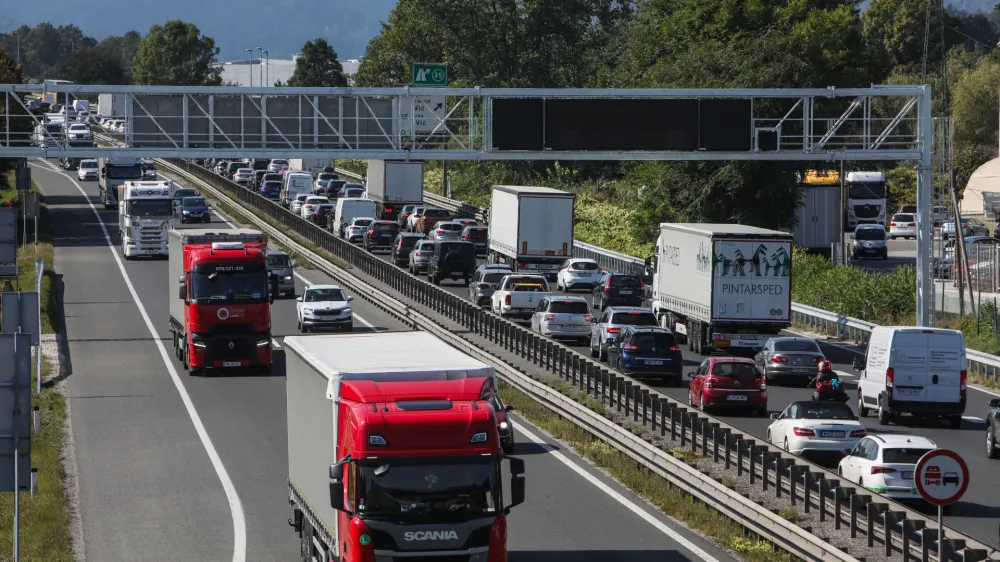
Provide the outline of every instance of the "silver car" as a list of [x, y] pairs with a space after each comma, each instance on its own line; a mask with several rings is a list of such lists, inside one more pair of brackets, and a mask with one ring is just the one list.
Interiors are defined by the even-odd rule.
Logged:
[[314, 197], [312, 194], [301, 194], [296, 196], [294, 200], [290, 201], [289, 210], [297, 215], [301, 215], [301, 209], [307, 198]]
[[[971, 236], [990, 236], [989, 228], [983, 223], [977, 219], [969, 217], [962, 217], [961, 222], [962, 234], [963, 238]], [[948, 220], [942, 224], [941, 237], [946, 240], [955, 236], [955, 220]]]
[[452, 221], [447, 221], [445, 222], [438, 222], [430, 233], [430, 238], [437, 240], [459, 240], [464, 229], [464, 225], [460, 223]]
[[765, 374], [768, 385], [773, 379], [796, 380], [803, 384], [811, 380], [818, 372], [819, 363], [826, 358], [816, 342], [810, 338], [792, 337], [776, 337], [769, 339], [755, 357], [755, 362]]
[[579, 341], [581, 345], [589, 341], [591, 326], [590, 322], [589, 303], [581, 296], [550, 296], [542, 299], [531, 319], [531, 329], [539, 334], [556, 339], [573, 339]]
[[295, 296], [294, 269], [298, 267], [298, 264], [294, 264], [288, 254], [279, 250], [268, 250], [267, 257], [268, 273], [277, 277], [277, 288], [279, 294], [284, 294], [290, 297]]
[[430, 259], [433, 255], [436, 242], [432, 240], [421, 240], [413, 249], [409, 255], [407, 268], [411, 274], [416, 275], [426, 272]]
[[606, 360], [608, 344], [616, 339], [622, 327], [629, 325], [644, 326], [650, 326], [654, 327], [659, 325], [654, 314], [649, 308], [629, 307], [607, 307], [599, 318], [591, 317], [592, 326], [589, 345], [591, 356]]

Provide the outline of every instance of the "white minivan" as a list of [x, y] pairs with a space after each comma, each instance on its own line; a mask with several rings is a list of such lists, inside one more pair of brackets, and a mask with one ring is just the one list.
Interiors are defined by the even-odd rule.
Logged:
[[330, 231], [334, 231], [334, 225], [336, 225], [336, 232], [341, 238], [345, 237], [345, 229], [355, 218], [376, 216], [376, 205], [375, 201], [368, 199], [346, 198], [337, 199], [334, 221], [331, 225]]
[[854, 369], [861, 372], [858, 384], [858, 414], [863, 417], [876, 410], [880, 425], [885, 425], [898, 419], [899, 414], [910, 414], [921, 417], [947, 418], [954, 429], [960, 428], [966, 405], [967, 377], [966, 349], [963, 335], [961, 331], [933, 328], [878, 326], [872, 330], [864, 360], [855, 358]]
[[310, 173], [295, 172], [287, 171], [282, 180], [282, 187], [280, 193], [280, 200], [283, 206], [288, 207], [291, 201], [295, 200], [298, 195], [312, 195], [312, 185], [313, 181]]

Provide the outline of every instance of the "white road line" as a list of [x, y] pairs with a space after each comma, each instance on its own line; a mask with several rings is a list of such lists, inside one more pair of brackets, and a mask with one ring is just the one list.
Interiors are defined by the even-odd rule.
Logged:
[[841, 377], [854, 377], [857, 375], [841, 371], [836, 371], [835, 369], [834, 373], [835, 372]]
[[81, 185], [66, 173], [56, 170], [55, 173], [66, 177], [86, 199], [101, 228], [108, 247], [113, 256], [130, 293], [160, 353], [162, 359], [172, 379], [200, 439], [223, 486], [229, 505], [233, 522], [234, 542], [232, 562], [246, 562], [246, 545], [247, 539], [245, 514], [237, 491], [196, 410], [184, 385], [143, 304], [136, 291], [97, 208], [90, 200], [89, 196]]
[[542, 447], [548, 454], [562, 463], [594, 486], [657, 529], [704, 562], [719, 562], [717, 559], [684, 537], [649, 513], [634, 502], [617, 492], [562, 453], [558, 451], [544, 440], [525, 429], [523, 423], [518, 425], [518, 432], [536, 444]]
[[282, 347], [280, 343], [274, 338], [271, 339], [272, 348], [275, 349], [281, 349]]

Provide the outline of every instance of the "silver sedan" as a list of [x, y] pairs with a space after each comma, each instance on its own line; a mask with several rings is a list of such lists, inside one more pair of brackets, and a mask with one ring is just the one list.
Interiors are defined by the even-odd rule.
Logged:
[[768, 340], [761, 351], [755, 356], [755, 362], [765, 373], [766, 380], [769, 385], [774, 379], [795, 380], [801, 385], [809, 382], [818, 372], [819, 363], [825, 359], [823, 352], [815, 341], [809, 338], [793, 337], [775, 337]]
[[464, 225], [460, 223], [451, 221], [437, 223], [430, 234], [430, 238], [434, 240], [456, 240], [460, 238], [464, 229]]

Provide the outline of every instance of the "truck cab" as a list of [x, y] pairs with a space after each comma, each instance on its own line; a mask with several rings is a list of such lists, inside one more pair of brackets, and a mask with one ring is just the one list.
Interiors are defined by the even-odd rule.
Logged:
[[124, 158], [117, 157], [113, 158], [98, 158], [99, 170], [98, 187], [100, 200], [106, 209], [116, 208], [119, 203], [118, 197], [119, 193], [118, 187], [128, 181], [141, 181], [143, 176], [140, 160], [133, 158]]
[[173, 203], [173, 182], [169, 181], [154, 182], [131, 181], [118, 185], [119, 217], [119, 225], [124, 258], [130, 260], [138, 256], [168, 256], [167, 233], [172, 227], [174, 214]]

